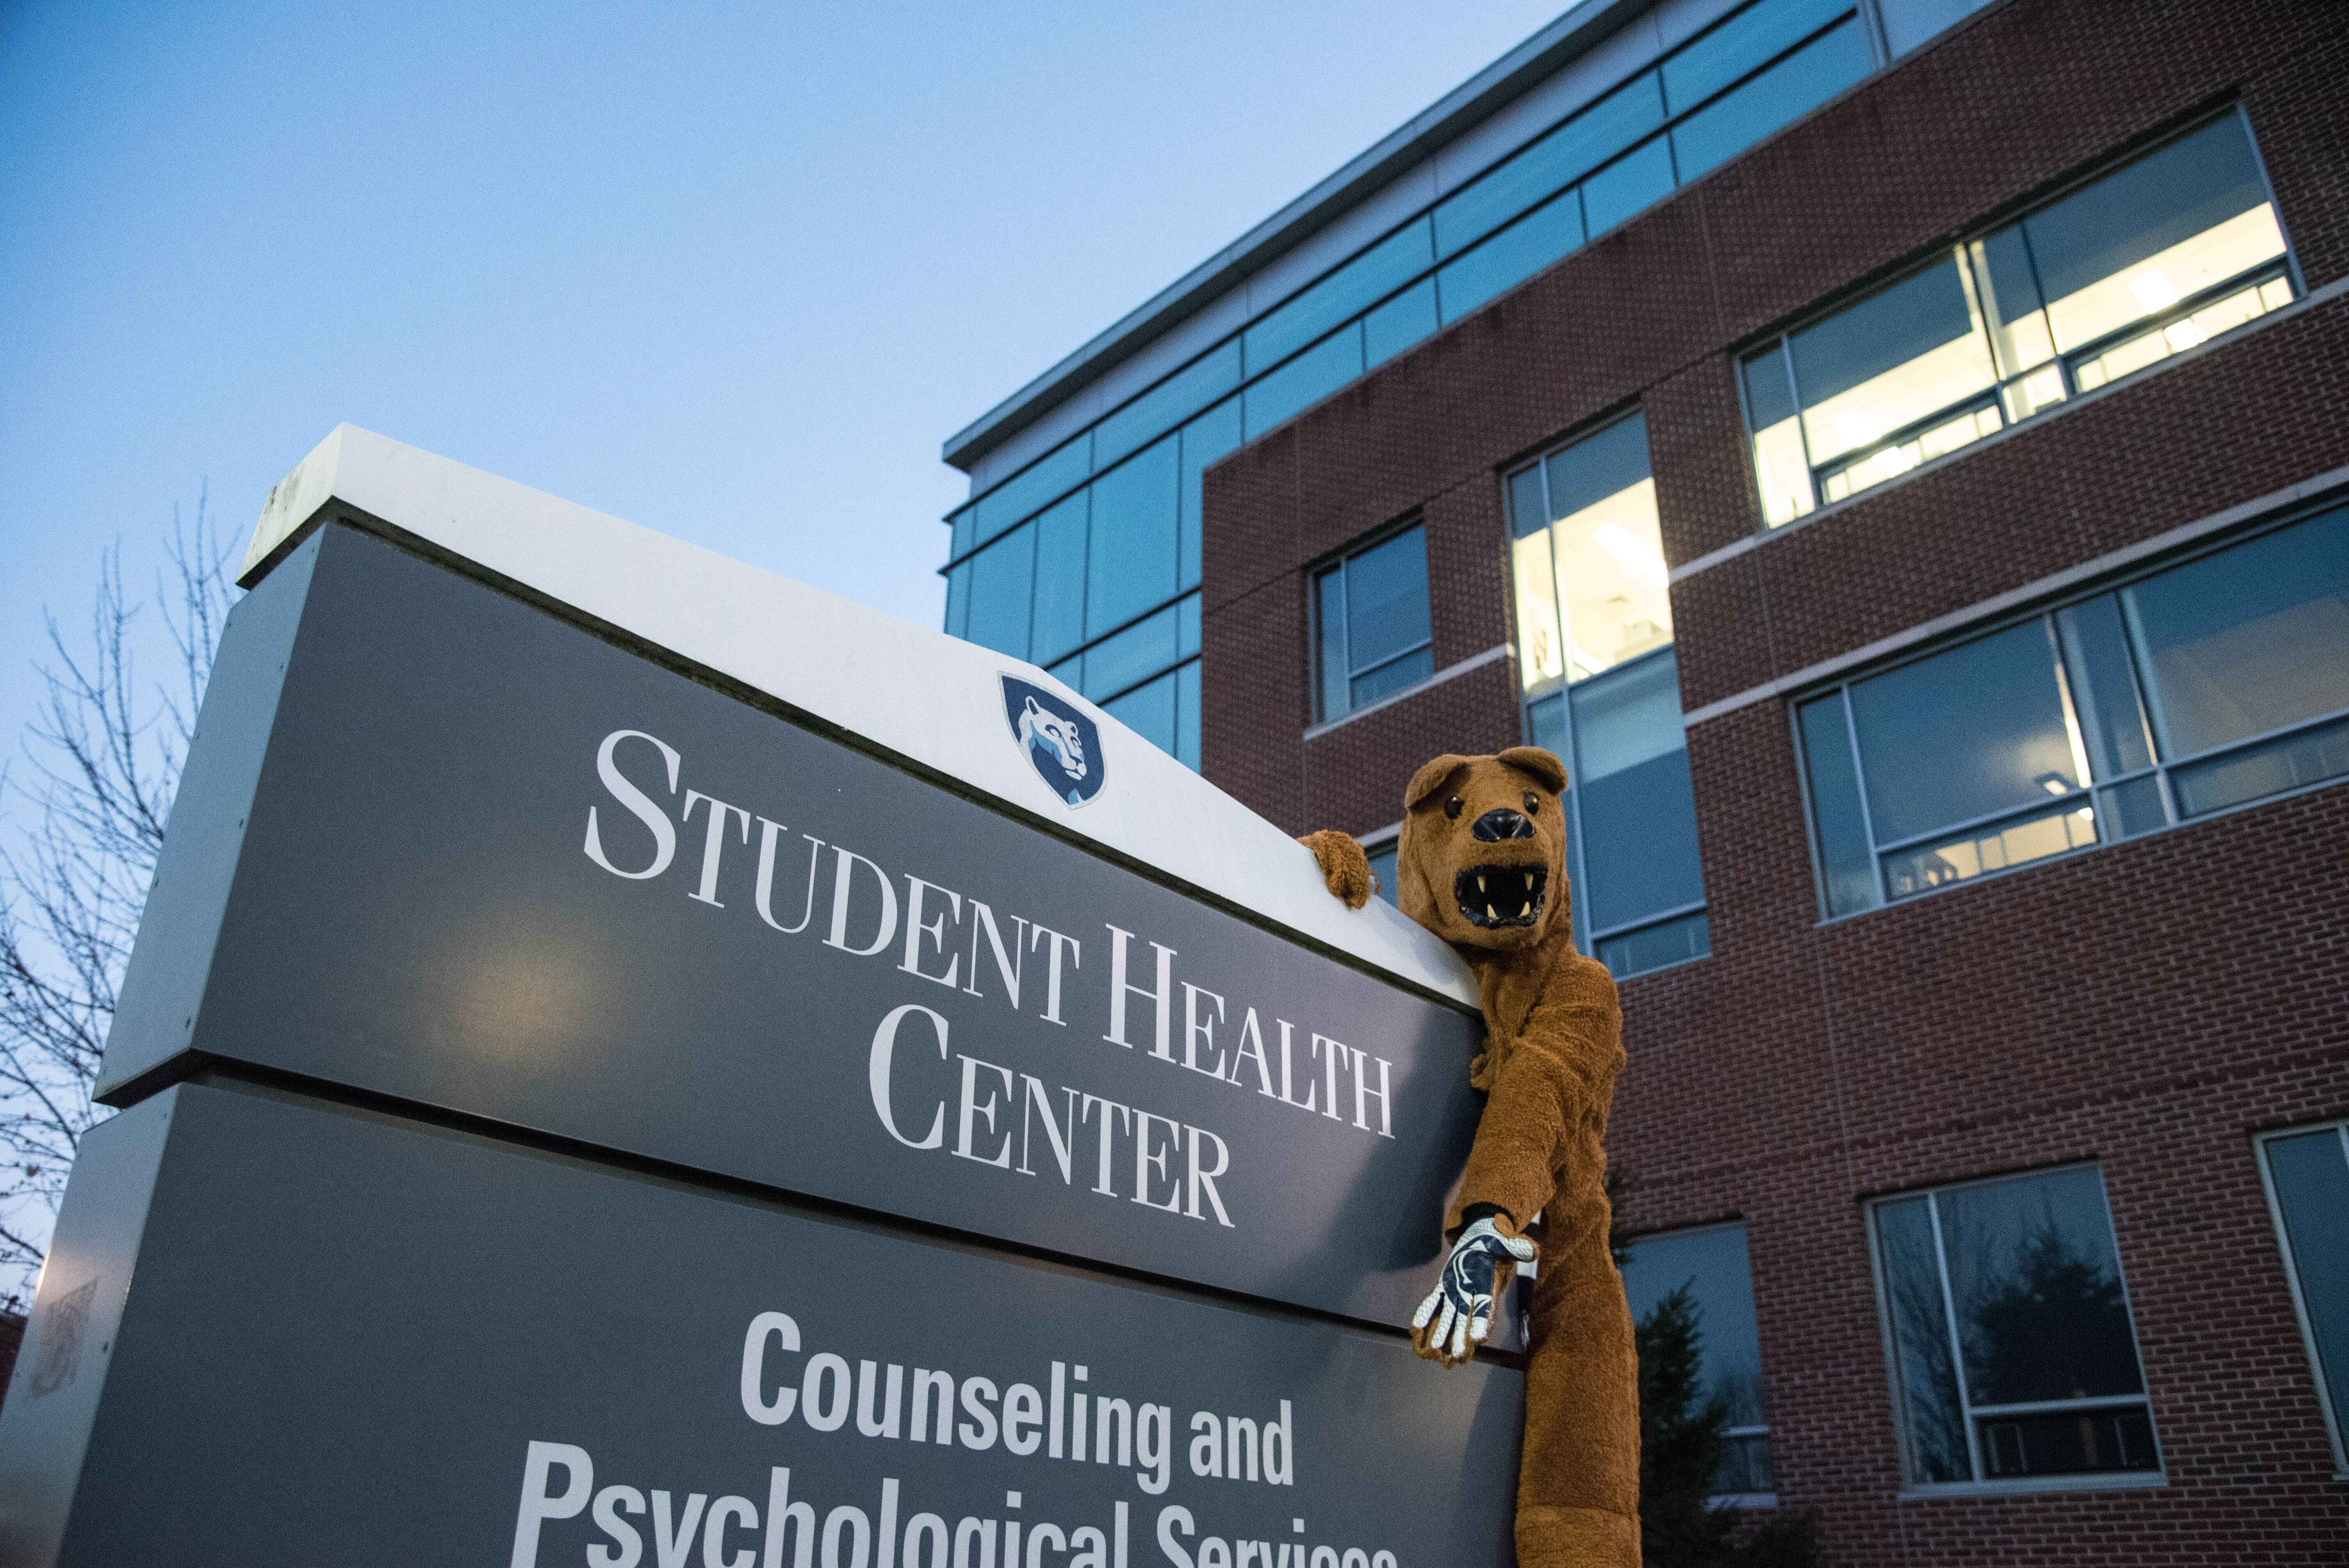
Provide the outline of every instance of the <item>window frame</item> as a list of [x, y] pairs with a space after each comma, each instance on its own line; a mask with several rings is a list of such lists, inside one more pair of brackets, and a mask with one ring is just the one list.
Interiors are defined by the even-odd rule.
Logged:
[[2319, 1409], [2334, 1463], [2334, 1480], [2349, 1480], [2349, 1436], [2344, 1432], [2344, 1413], [2335, 1408], [2301, 1282], [2300, 1267], [2291, 1243], [2267, 1151], [2270, 1142], [2332, 1130], [2342, 1144], [2344, 1161], [2349, 1161], [2349, 1118], [2262, 1131], [2252, 1136], [2253, 1154], [2303, 1348], [2307, 1356]]
[[[1862, 1207], [1889, 1400], [1902, 1468], [1899, 1500], [2054, 1492], [2168, 1488], [2168, 1449], [2154, 1418], [2154, 1391], [2145, 1374], [2144, 1355], [2110, 1195], [2099, 1161], [2089, 1159], [1886, 1192], [1866, 1199]], [[2095, 1172], [2112, 1247], [2113, 1268], [2127, 1322], [2142, 1393], [1998, 1406], [1975, 1406], [1967, 1388], [1963, 1350], [1951, 1294], [1949, 1267], [1937, 1195], [2079, 1171]], [[1968, 1462], [1977, 1479], [1949, 1483], [1916, 1480], [1918, 1470], [1900, 1381], [1899, 1345], [1888, 1287], [1878, 1211], [1887, 1205], [1922, 1197], [1928, 1201], [1943, 1314], [1967, 1439]], [[1986, 1478], [1975, 1419], [1984, 1414], [2127, 1408], [2141, 1406], [2152, 1430], [2158, 1461], [2153, 1469], [2037, 1477]]]
[[[2257, 136], [2239, 99], [2189, 119], [2101, 160], [1994, 221], [1963, 230], [1959, 238], [1794, 317], [1779, 328], [1729, 350], [1750, 470], [1758, 431], [1744, 366], [1774, 346], [1795, 408], [1792, 418], [1812, 499], [1808, 511], [1769, 523], [1758, 470], [1748, 480], [1764, 512], [1756, 535], [1764, 538], [1877, 492], [1925, 468], [2160, 369], [2204, 344], [2193, 344], [2084, 390], [2075, 369], [2126, 340], [2166, 330], [2219, 300], [2281, 279], [2289, 284], [2291, 298], [2202, 341], [2222, 341], [2307, 298], [2309, 290]], [[2067, 350], [2009, 375], [1982, 307], [1979, 257], [1983, 242], [2067, 198], [2230, 117], [2240, 123], [2284, 245], [2282, 254]], [[1995, 379], [1988, 388], [1962, 397], [1823, 463], [1814, 462], [1791, 348], [1792, 337], [1943, 264], [1955, 264], [1978, 335], [1990, 353]], [[1884, 453], [1962, 418], [1979, 418], [1984, 411], [1995, 414], [1998, 428], [1829, 500], [1826, 485]], [[2062, 397], [2017, 418], [2008, 411], [2007, 392], [2054, 366], [2064, 389]]]
[[[1413, 692], [1431, 683], [1441, 671], [1433, 665], [1433, 574], [1429, 565], [1424, 515], [1415, 511], [1405, 517], [1356, 539], [1342, 549], [1310, 564], [1305, 572], [1307, 603], [1307, 663], [1309, 707], [1308, 728], [1321, 727]], [[1414, 531], [1420, 533], [1422, 581], [1428, 595], [1428, 635], [1359, 670], [1351, 664], [1350, 630], [1352, 614], [1350, 570], [1353, 561]], [[1343, 676], [1349, 702], [1341, 711], [1324, 712], [1322, 583], [1333, 573], [1340, 575], [1347, 618], [1348, 666]], [[1352, 698], [1353, 681], [1423, 652], [1430, 653], [1430, 676], [1358, 704]]]
[[[1623, 1237], [1624, 1246], [1634, 1247], [1644, 1242], [1680, 1239], [1731, 1230], [1744, 1233], [1746, 1238], [1748, 1285], [1750, 1292], [1752, 1281], [1751, 1252], [1752, 1228], [1748, 1221], [1740, 1217], [1664, 1230], [1642, 1233]], [[1779, 1505], [1779, 1494], [1774, 1490], [1766, 1492], [1712, 1493], [1707, 1500], [1710, 1507], [1746, 1510], [1775, 1510]], [[1773, 1480], [1776, 1478], [1778, 1460], [1772, 1439], [1773, 1425], [1765, 1419], [1763, 1423], [1724, 1427], [1723, 1436], [1726, 1439], [1762, 1438], [1768, 1454]], [[1759, 1338], [1759, 1308], [1757, 1300], [1755, 1313], [1757, 1343]]]
[[[1615, 676], [1677, 652], [1676, 625], [1672, 639], [1577, 681], [1565, 675], [1538, 691], [1527, 691], [1520, 676], [1516, 698], [1521, 745], [1536, 745], [1532, 709], [1538, 703], [1557, 700], [1568, 749], [1562, 758], [1569, 770], [1568, 869], [1570, 881], [1580, 882], [1588, 866], [1581, 793], [1570, 787], [1578, 768], [1571, 692], [1577, 687]], [[1510, 619], [1507, 645], [1515, 665], [1520, 645], [1517, 600], [1509, 554], [1520, 536], [1514, 512], [1515, 482], [1528, 470], [1540, 474], [1545, 514], [1549, 511], [1547, 465], [1552, 457], [1644, 415], [1644, 405], [1636, 402], [1599, 417], [1497, 470], [1503, 521], [1503, 562]], [[1659, 974], [1711, 958], [1708, 895], [1599, 930], [1586, 925], [1586, 900], [1573, 902], [1573, 939], [1586, 955], [1597, 957], [1601, 941], [1614, 941], [1702, 915], [1707, 917], [1706, 952], [1651, 967], [1626, 971], [1619, 979]], [[1696, 844], [1701, 874], [1703, 862], [1702, 839]], [[1552, 527], [1557, 520], [1546, 516], [1542, 527]]]
[[[2080, 788], [1887, 843], [1878, 842], [1867, 798], [1867, 772], [1859, 749], [1848, 692], [1852, 686], [2031, 623], [2043, 623], [2050, 641], [2067, 731], [2078, 737], [2080, 719], [2055, 617], [2066, 610], [2113, 594], [2123, 620], [2125, 647], [2137, 694], [2147, 703], [2153, 689], [2143, 670], [2137, 621], [2121, 592], [2133, 585], [2349, 505], [2349, 490], [2337, 490], [2308, 503], [2286, 508], [2241, 529], [2131, 566], [2086, 586], [2071, 586], [1880, 663], [1861, 665], [1787, 695], [1785, 701], [1821, 925], [1855, 919], [2131, 842], [2349, 782], [2349, 776], [2335, 775], [2187, 816], [2180, 805], [2170, 775], [2349, 719], [2349, 705], [2178, 757], [2162, 758], [2157, 731], [2149, 766], [2095, 778]], [[1829, 903], [1827, 870], [1812, 790], [1810, 758], [1800, 715], [1815, 701], [1840, 695], [1878, 902], [1838, 914]], [[1961, 834], [1971, 829], [2023, 820], [2070, 802], [2086, 802], [2096, 813], [2093, 841], [1897, 898], [1889, 897], [1884, 856]], [[2107, 836], [2108, 796], [2149, 777], [2158, 779], [2165, 822], [2123, 837]]]

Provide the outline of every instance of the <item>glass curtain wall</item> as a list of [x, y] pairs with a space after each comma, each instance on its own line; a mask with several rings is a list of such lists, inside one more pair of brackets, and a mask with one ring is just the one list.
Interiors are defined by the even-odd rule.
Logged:
[[1637, 414], [1572, 442], [1506, 478], [1526, 732], [1567, 762], [1572, 909], [1577, 942], [1621, 976], [1707, 955], [1709, 934], [1671, 636], [1671, 615], [1643, 416]]
[[2344, 1446], [2343, 1418], [2349, 1410], [2349, 1122], [2266, 1135], [2259, 1140], [2259, 1157], [2316, 1384], [2317, 1396], [2333, 1448], [2336, 1469], [2349, 1474], [2349, 1446]]
[[[1311, 283], [1230, 337], [950, 516], [947, 631], [964, 636], [972, 624], [999, 632], [1019, 621], [1017, 600], [1019, 573], [1008, 560], [982, 576], [974, 562], [999, 541], [1179, 431], [1185, 499], [1195, 499], [1199, 469], [1365, 374], [1860, 80], [1878, 64], [1851, 0], [1755, 0], [1539, 135], [1500, 164]], [[1028, 546], [1049, 558], [1055, 542], [1044, 538]], [[1182, 520], [1195, 542], [1195, 507]]]
[[1198, 768], [1201, 485], [1204, 469], [1239, 443], [1239, 407], [1231, 399], [1136, 452], [1121, 464], [1013, 526], [947, 568], [947, 632], [1040, 665], [1188, 766]]
[[1801, 702], [1795, 710], [1826, 913], [1843, 914], [2349, 776], [2349, 506], [2252, 538]]
[[1935, 1190], [1873, 1203], [1869, 1213], [1908, 1480], [1916, 1486], [2018, 1482], [2081, 1476], [2158, 1475], [2160, 1460], [2100, 1171], [2085, 1167]]
[[2296, 297], [2287, 249], [2246, 120], [2235, 110], [1992, 232], [1958, 246], [1928, 266], [1746, 356], [1741, 369], [1766, 527], [1775, 527], [1868, 489], [2275, 309]]
[[1759, 1336], [1744, 1226], [1730, 1225], [1633, 1240], [1620, 1272], [1633, 1323], [1643, 1322], [1673, 1291], [1686, 1289], [1701, 1337], [1702, 1398], [1721, 1398], [1729, 1412], [1725, 1449], [1713, 1488], [1716, 1496], [1751, 1505], [1775, 1502], [1775, 1478], [1760, 1367]]

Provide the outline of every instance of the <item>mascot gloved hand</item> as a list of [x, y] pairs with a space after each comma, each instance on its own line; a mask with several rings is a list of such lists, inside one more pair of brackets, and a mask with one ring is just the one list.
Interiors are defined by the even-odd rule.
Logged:
[[1413, 1346], [1420, 1356], [1453, 1366], [1468, 1358], [1488, 1336], [1496, 1300], [1505, 1300], [1516, 1267], [1535, 1260], [1536, 1244], [1517, 1233], [1508, 1215], [1495, 1209], [1477, 1217], [1454, 1243], [1438, 1284], [1417, 1309], [1412, 1323]]

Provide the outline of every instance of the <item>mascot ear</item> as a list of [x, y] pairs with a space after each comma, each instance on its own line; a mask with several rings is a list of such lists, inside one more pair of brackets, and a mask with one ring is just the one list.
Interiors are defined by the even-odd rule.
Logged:
[[1469, 765], [1470, 758], [1459, 755], [1445, 754], [1430, 760], [1417, 770], [1407, 786], [1404, 800], [1405, 812], [1415, 809], [1423, 801], [1443, 789]]
[[1514, 747], [1498, 753], [1496, 759], [1530, 774], [1553, 794], [1562, 794], [1567, 787], [1568, 776], [1560, 759], [1548, 749], [1532, 747]]

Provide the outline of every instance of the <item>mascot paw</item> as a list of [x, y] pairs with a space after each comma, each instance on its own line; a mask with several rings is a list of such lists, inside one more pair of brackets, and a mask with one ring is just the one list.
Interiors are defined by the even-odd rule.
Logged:
[[1476, 1220], [1456, 1240], [1437, 1286], [1420, 1305], [1413, 1320], [1413, 1344], [1417, 1355], [1450, 1367], [1467, 1361], [1488, 1336], [1496, 1299], [1504, 1299], [1517, 1266], [1535, 1260], [1536, 1244], [1519, 1233], [1506, 1214], [1495, 1212]]
[[1371, 875], [1364, 851], [1350, 836], [1340, 831], [1324, 830], [1298, 840], [1313, 853], [1330, 892], [1353, 909], [1364, 907], [1372, 891]]

